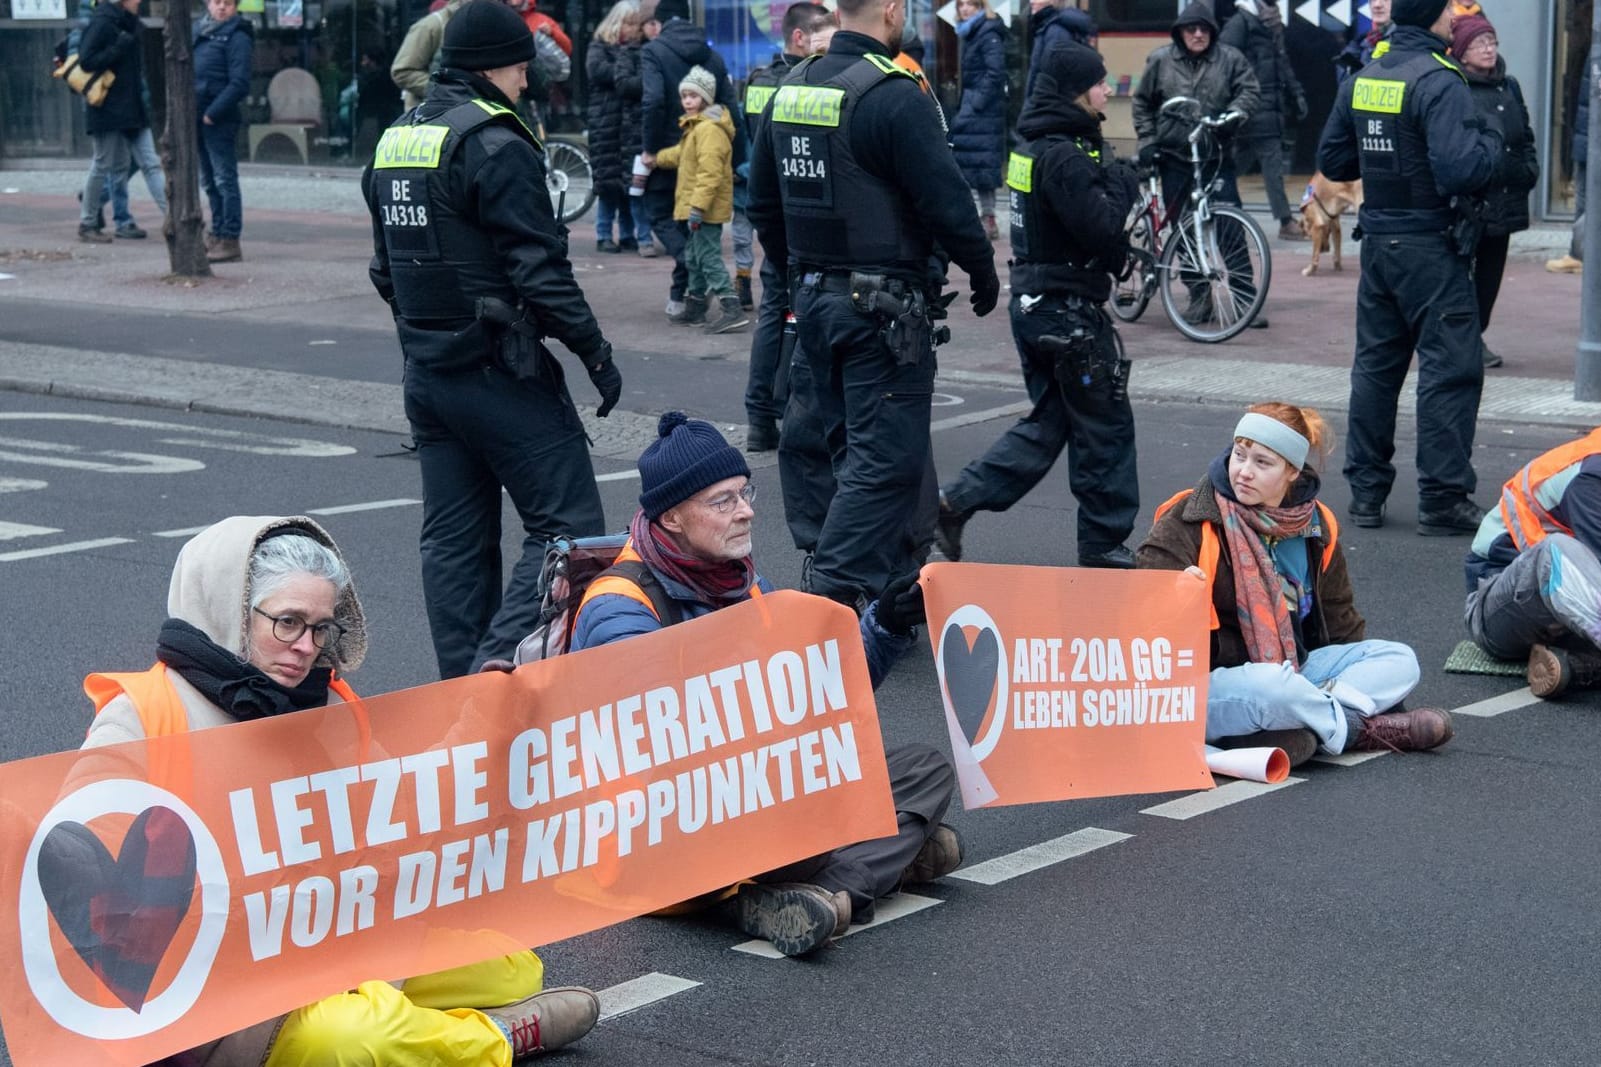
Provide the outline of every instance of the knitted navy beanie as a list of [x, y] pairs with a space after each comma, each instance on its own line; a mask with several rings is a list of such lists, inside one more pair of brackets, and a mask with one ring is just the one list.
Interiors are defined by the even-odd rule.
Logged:
[[470, 72], [480, 72], [507, 67], [534, 59], [536, 49], [531, 32], [519, 14], [499, 0], [471, 0], [455, 12], [446, 26], [440, 56], [440, 65]]
[[658, 439], [645, 449], [638, 461], [641, 484], [640, 504], [648, 519], [655, 520], [665, 511], [686, 500], [708, 486], [732, 477], [750, 477], [750, 469], [742, 453], [729, 444], [714, 426], [707, 422], [690, 418], [682, 411], [668, 411], [661, 416], [658, 427]]

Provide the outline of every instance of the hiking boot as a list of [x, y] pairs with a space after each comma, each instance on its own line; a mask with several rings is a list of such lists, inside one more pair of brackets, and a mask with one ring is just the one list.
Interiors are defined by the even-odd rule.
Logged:
[[982, 215], [982, 222], [986, 237], [993, 243], [999, 240], [999, 232], [995, 215], [991, 214]]
[[1425, 707], [1406, 711], [1384, 713], [1366, 718], [1348, 715], [1352, 729], [1343, 751], [1421, 751], [1435, 748], [1449, 741], [1455, 732], [1451, 717], [1444, 709]]
[[1558, 696], [1570, 688], [1594, 688], [1601, 685], [1601, 653], [1572, 651], [1556, 647], [1536, 644], [1531, 649], [1527, 669], [1527, 678], [1530, 690], [1535, 696], [1546, 699]]
[[1290, 768], [1297, 767], [1311, 760], [1318, 748], [1318, 738], [1311, 730], [1302, 728], [1260, 731], [1255, 733], [1222, 738], [1214, 742], [1218, 748], [1231, 749], [1264, 747], [1281, 749], [1286, 754]]
[[1469, 499], [1462, 499], [1442, 509], [1419, 511], [1417, 534], [1424, 536], [1452, 536], [1475, 533], [1485, 515], [1485, 511]]
[[752, 421], [748, 426], [745, 447], [745, 451], [752, 453], [769, 452], [777, 449], [779, 443], [780, 433], [776, 420], [768, 417]]
[[801, 883], [782, 883], [770, 885], [750, 883], [740, 886], [735, 904], [737, 925], [745, 933], [768, 941], [785, 956], [800, 956], [815, 950], [832, 938], [842, 935], [849, 926], [852, 912], [848, 894], [842, 891], [832, 893], [818, 886]]
[[739, 299], [731, 294], [720, 297], [718, 309], [706, 318], [705, 329], [706, 334], [722, 334], [736, 331], [749, 325], [751, 317], [742, 309]]
[[600, 1005], [595, 993], [584, 987], [556, 987], [503, 1007], [482, 1010], [484, 1014], [502, 1030], [511, 1046], [513, 1059], [557, 1050], [578, 1040], [594, 1027], [599, 1017]]
[[1278, 235], [1279, 240], [1289, 242], [1307, 242], [1309, 238], [1298, 223], [1292, 219], [1283, 219], [1280, 224]]
[[1545, 261], [1545, 271], [1557, 273], [1582, 274], [1583, 261], [1568, 254], [1558, 258]]
[[960, 836], [954, 828], [942, 823], [935, 827], [903, 874], [902, 882], [908, 884], [932, 882], [957, 869], [961, 865], [963, 849]]
[[112, 243], [113, 238], [100, 229], [80, 224], [78, 228], [78, 237], [81, 242], [105, 244]]
[[219, 240], [214, 233], [207, 232], [203, 236], [203, 241], [204, 249], [208, 255], [216, 246]]
[[1498, 368], [1504, 365], [1504, 359], [1489, 348], [1485, 342], [1481, 339], [1480, 345], [1482, 364], [1485, 368]]
[[208, 262], [217, 263], [236, 262], [242, 260], [242, 253], [239, 240], [235, 238], [218, 238], [214, 245], [207, 253]]
[[608, 238], [596, 240], [596, 249], [597, 253], [617, 254], [622, 251], [622, 247], [612, 240]]
[[1079, 553], [1078, 562], [1079, 567], [1110, 569], [1134, 569], [1135, 561], [1132, 553], [1125, 545], [1118, 545], [1101, 553]]
[[949, 504], [943, 492], [940, 497], [935, 536], [935, 545], [949, 561], [956, 562], [962, 558], [962, 539], [963, 529], [970, 516], [956, 512]]
[[120, 239], [139, 240], [145, 239], [149, 236], [146, 231], [132, 222], [118, 227], [115, 231], [115, 237]]
[[659, 251], [653, 240], [652, 242], [641, 243], [638, 247], [638, 253], [640, 257], [648, 259], [655, 258], [659, 255]]
[[745, 271], [736, 273], [735, 282], [735, 293], [738, 299], [739, 305], [745, 311], [753, 310], [755, 306], [751, 277], [749, 273]]
[[669, 301], [668, 320], [675, 325], [699, 325], [705, 322], [708, 304], [707, 298], [703, 295], [687, 294], [675, 314], [672, 305], [677, 302]]
[[1348, 513], [1356, 526], [1364, 528], [1379, 528], [1384, 525], [1385, 511], [1385, 505], [1384, 501], [1366, 500], [1359, 498], [1353, 498], [1348, 508]]

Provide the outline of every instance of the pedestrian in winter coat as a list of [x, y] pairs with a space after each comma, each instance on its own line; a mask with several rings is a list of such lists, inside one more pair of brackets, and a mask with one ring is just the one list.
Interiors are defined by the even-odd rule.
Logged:
[[444, 30], [453, 16], [467, 0], [449, 0], [443, 6], [422, 17], [409, 28], [391, 64], [391, 76], [398, 88], [402, 90], [404, 107], [408, 110], [417, 106], [427, 93], [433, 64], [442, 42]]
[[[368, 645], [365, 619], [346, 564], [330, 535], [311, 518], [234, 516], [206, 528], [183, 546], [173, 569], [154, 667], [142, 673], [89, 675], [83, 686], [98, 710], [82, 748], [88, 749], [293, 714], [303, 710], [347, 703], [352, 736], [367, 724], [353, 692], [337, 674], [360, 666]], [[239, 1064], [341, 1062], [353, 1041], [376, 1063], [422, 1062], [509, 1066], [514, 1056], [562, 1047], [589, 1032], [599, 1013], [591, 991], [573, 988], [542, 991], [544, 966], [534, 951], [526, 950], [398, 983], [373, 980], [172, 1057], [202, 1067], [234, 1067]], [[120, 776], [154, 780], [160, 773], [156, 760]], [[106, 761], [129, 759], [123, 749], [103, 754]], [[272, 762], [281, 755], [266, 749], [258, 757]], [[69, 864], [79, 862], [69, 854], [52, 858]], [[166, 717], [163, 708], [176, 705], [179, 715]], [[150, 833], [154, 852], [163, 835]]]
[[1316, 410], [1275, 402], [1255, 405], [1241, 418], [1228, 445], [1193, 490], [1181, 491], [1162, 506], [1135, 559], [1141, 569], [1187, 570], [1209, 586], [1212, 613], [1205, 739], [1209, 741], [1283, 747], [1295, 763], [1310, 759], [1317, 747], [1332, 755], [1347, 751], [1432, 748], [1449, 740], [1453, 730], [1448, 713], [1430, 708], [1391, 712], [1415, 687], [1421, 675], [1414, 650], [1397, 642], [1365, 639], [1365, 621], [1357, 611], [1334, 515], [1319, 499], [1319, 468], [1328, 451], [1328, 427]]
[[[1483, 233], [1475, 251], [1473, 273], [1481, 332], [1487, 329], [1503, 278], [1511, 234], [1530, 228], [1528, 198], [1539, 179], [1538, 154], [1529, 115], [1518, 80], [1506, 72], [1505, 60], [1498, 55], [1498, 39], [1493, 25], [1483, 15], [1469, 15], [1454, 21], [1450, 54], [1463, 66], [1478, 115], [1501, 133], [1506, 160], [1485, 195]], [[1488, 348], [1481, 337], [1482, 356], [1485, 367], [1501, 367], [1503, 359]]]
[[196, 83], [196, 104], [199, 115], [200, 179], [211, 211], [206, 253], [212, 263], [241, 260], [242, 199], [238, 181], [237, 141], [243, 116], [239, 106], [249, 91], [253, 46], [253, 26], [238, 14], [237, 0], [207, 0], [207, 13], [195, 27], [193, 49]]
[[[723, 59], [707, 45], [704, 30], [689, 20], [689, 0], [660, 0], [653, 15], [662, 23], [660, 32], [645, 44], [641, 56], [642, 95], [641, 108], [643, 155], [646, 166], [653, 166], [658, 152], [678, 142], [681, 133], [677, 119], [683, 114], [679, 86], [692, 67], [699, 66], [713, 75], [716, 85], [715, 103], [731, 113], [738, 129], [737, 99]], [[689, 230], [675, 218], [674, 180], [670, 172], [659, 169], [648, 177], [645, 195], [655, 235], [675, 262], [666, 310], [671, 322], [683, 319], [689, 274], [684, 255]], [[735, 167], [744, 162], [742, 142], [736, 140]]]
[[[1260, 107], [1259, 85], [1248, 60], [1238, 49], [1217, 40], [1218, 28], [1205, 0], [1194, 0], [1175, 21], [1171, 30], [1173, 44], [1161, 46], [1151, 53], [1133, 97], [1133, 120], [1138, 139], [1140, 162], [1159, 167], [1164, 198], [1170, 207], [1187, 193], [1191, 181], [1188, 136], [1198, 115], [1211, 116], [1233, 113], [1244, 121]], [[1225, 147], [1217, 176], [1224, 182], [1217, 199], [1238, 204], [1239, 200], [1234, 163]], [[1165, 101], [1182, 96], [1198, 101], [1195, 109], [1164, 113], [1160, 110]]]
[[683, 133], [678, 144], [663, 148], [655, 157], [656, 167], [677, 171], [673, 217], [686, 226], [689, 233], [685, 254], [688, 276], [683, 325], [705, 323], [706, 333], [726, 333], [749, 324], [735, 293], [734, 285], [721, 256], [722, 227], [733, 218], [733, 142], [738, 135], [728, 108], [715, 103], [716, 81], [711, 72], [696, 65], [679, 84], [683, 114], [678, 121]]
[[[657, 438], [638, 459], [641, 493], [622, 559], [643, 564], [670, 605], [669, 618], [658, 617], [637, 583], [614, 573], [592, 582], [580, 606], [574, 629], [572, 650], [597, 647], [677, 625], [774, 591], [758, 574], [751, 554], [755, 488], [746, 459], [710, 424], [675, 411], [662, 415]], [[876, 900], [897, 891], [903, 883], [932, 882], [960, 866], [962, 845], [955, 831], [941, 822], [954, 790], [955, 775], [948, 761], [928, 745], [890, 745], [883, 752], [898, 823], [894, 836], [845, 845], [772, 872], [759, 873], [721, 896], [732, 900], [735, 920], [746, 934], [768, 940], [785, 956], [806, 955], [874, 916]], [[925, 617], [915, 572], [897, 577], [858, 619], [861, 644], [873, 686], [879, 685], [898, 659], [916, 645], [915, 628]]]
[[1566, 255], [1545, 262], [1546, 270], [1555, 273], [1582, 273], [1583, 240], [1587, 194], [1587, 167], [1589, 112], [1589, 101], [1591, 89], [1591, 76], [1587, 65], [1577, 98], [1571, 143], [1571, 149], [1576, 217], [1571, 229], [1570, 246]]
[[958, 109], [950, 120], [950, 140], [960, 171], [974, 193], [987, 235], [992, 242], [999, 238], [995, 216], [995, 190], [999, 186], [1006, 153], [1007, 102], [1006, 47], [1007, 33], [1004, 22], [990, 9], [989, 0], [957, 0], [961, 93]]
[[1351, 75], [1359, 71], [1374, 59], [1382, 56], [1388, 49], [1388, 38], [1393, 27], [1391, 19], [1391, 0], [1370, 0], [1369, 5], [1370, 28], [1365, 32], [1354, 36], [1334, 59], [1337, 81], [1342, 82]]
[[112, 238], [100, 231], [98, 224], [100, 207], [115, 181], [124, 180], [132, 165], [132, 144], [149, 125], [149, 116], [143, 95], [143, 55], [140, 39], [142, 27], [137, 14], [138, 0], [107, 0], [95, 8], [79, 40], [78, 63], [86, 71], [111, 73], [114, 79], [100, 105], [86, 104], [86, 129], [93, 143], [93, 156], [82, 194], [78, 232], [80, 240], [96, 243], [108, 243]]
[[1302, 241], [1307, 239], [1293, 216], [1284, 189], [1285, 162], [1283, 141], [1286, 130], [1302, 122], [1308, 114], [1307, 98], [1292, 68], [1285, 46], [1282, 16], [1275, 0], [1237, 0], [1235, 14], [1220, 32], [1220, 42], [1237, 48], [1250, 62], [1259, 83], [1259, 105], [1236, 136], [1234, 160], [1238, 171], [1246, 171], [1254, 163], [1259, 163], [1271, 212], [1279, 223], [1279, 240]]
[[1098, 40], [1098, 28], [1089, 14], [1075, 6], [1076, 0], [1030, 0], [1029, 37], [1031, 44], [1029, 68], [1024, 90], [1024, 106], [1032, 92], [1037, 73], [1047, 53], [1064, 44], [1075, 43], [1094, 48]]
[[627, 187], [631, 177], [632, 157], [624, 158], [621, 151], [621, 127], [623, 100], [616, 84], [621, 57], [630, 47], [628, 34], [638, 32], [638, 0], [618, 0], [597, 27], [586, 53], [586, 70], [588, 82], [588, 146], [596, 199], [596, 235], [598, 251], [615, 253], [622, 250], [621, 245], [612, 239], [613, 221], [621, 218], [620, 234], [632, 243], [633, 231], [627, 198]]
[[[652, 234], [651, 222], [643, 185], [633, 185], [640, 180], [633, 173], [634, 160], [642, 154], [641, 102], [643, 82], [641, 61], [643, 46], [650, 33], [659, 31], [660, 26], [647, 4], [642, 4], [633, 26], [634, 40], [619, 53], [616, 67], [615, 86], [619, 100], [619, 152], [631, 183], [628, 201], [630, 226], [619, 225], [618, 243], [622, 251], [636, 251], [644, 258], [654, 258], [658, 253]], [[627, 228], [626, 237], [621, 231]]]

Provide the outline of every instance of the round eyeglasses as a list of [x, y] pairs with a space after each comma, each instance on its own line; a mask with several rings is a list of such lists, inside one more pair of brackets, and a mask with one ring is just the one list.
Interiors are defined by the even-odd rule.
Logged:
[[314, 625], [308, 624], [305, 620], [293, 615], [273, 616], [253, 606], [252, 611], [271, 621], [273, 636], [285, 644], [294, 644], [309, 628], [311, 632], [314, 646], [319, 649], [325, 649], [337, 641], [347, 632], [346, 628], [335, 622], [329, 621]]
[[753, 504], [757, 494], [757, 487], [755, 481], [749, 481], [737, 491], [726, 492], [708, 500], [702, 501], [703, 505], [718, 514], [727, 514], [733, 511], [737, 506], [738, 501], [742, 500], [749, 504]]

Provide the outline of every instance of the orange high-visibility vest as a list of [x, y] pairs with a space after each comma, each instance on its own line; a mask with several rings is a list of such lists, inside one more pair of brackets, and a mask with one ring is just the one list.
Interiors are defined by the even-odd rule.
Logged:
[[[574, 614], [575, 626], [577, 617], [594, 597], [604, 594], [622, 595], [643, 605], [659, 619], [655, 606], [638, 584], [623, 575], [603, 573], [587, 587], [580, 601], [578, 612]], [[630, 537], [612, 564], [627, 562], [643, 562]], [[760, 598], [763, 594], [754, 583], [750, 590], [752, 598]]]
[[[1215, 604], [1211, 596], [1220, 556], [1220, 542], [1213, 523], [1208, 521], [1202, 523], [1201, 542], [1197, 565], [1205, 574], [1209, 615], [1209, 628], [1215, 630], [1221, 627]], [[1319, 500], [1316, 507], [1327, 532], [1327, 537], [1321, 557], [1321, 569], [1326, 570], [1333, 557], [1338, 537], [1338, 524], [1332, 511]], [[1187, 489], [1176, 493], [1161, 504], [1156, 510], [1153, 522], [1160, 520], [1165, 513], [1188, 497], [1195, 490]]]
[[1502, 518], [1508, 532], [1520, 552], [1543, 540], [1550, 533], [1560, 532], [1571, 536], [1573, 530], [1558, 521], [1538, 501], [1536, 494], [1542, 484], [1571, 466], [1592, 455], [1601, 453], [1601, 427], [1583, 438], [1558, 447], [1536, 458], [1505, 483], [1502, 489], [1500, 508]]

